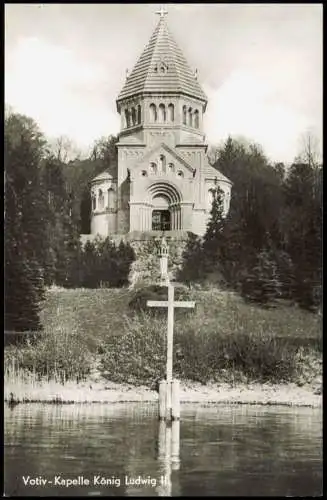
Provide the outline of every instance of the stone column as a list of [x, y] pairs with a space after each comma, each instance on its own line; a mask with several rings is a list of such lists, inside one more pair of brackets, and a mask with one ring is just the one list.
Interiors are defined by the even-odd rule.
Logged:
[[182, 229], [181, 211], [181, 209], [180, 204], [177, 209], [177, 229], [180, 230]]
[[170, 208], [171, 220], [171, 230], [175, 230], [176, 228], [176, 213], [175, 206], [173, 206]]
[[144, 207], [145, 215], [145, 221], [144, 228], [145, 226], [145, 231], [149, 231], [149, 210], [148, 206], [146, 206]]
[[148, 232], [149, 231], [152, 229], [151, 224], [151, 207], [149, 206], [148, 205], [146, 209], [147, 217], [147, 222], [146, 226]]
[[148, 224], [149, 230], [152, 230], [152, 208], [150, 205], [148, 208]]

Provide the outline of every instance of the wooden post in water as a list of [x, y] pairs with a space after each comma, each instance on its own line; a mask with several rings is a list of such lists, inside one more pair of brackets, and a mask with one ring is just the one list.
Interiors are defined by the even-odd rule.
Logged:
[[195, 301], [174, 301], [174, 287], [170, 282], [168, 272], [168, 246], [164, 237], [163, 238], [161, 243], [160, 256], [161, 286], [167, 286], [168, 292], [168, 301], [147, 301], [147, 307], [167, 307], [168, 312], [167, 325], [167, 352], [166, 375], [166, 394], [165, 405], [163, 402], [163, 394], [164, 388], [160, 389], [163, 383], [160, 383], [159, 392], [159, 418], [165, 418], [169, 421], [173, 419], [180, 419], [179, 383], [173, 381], [173, 343], [174, 321], [174, 310], [176, 307], [191, 308], [195, 307]]
[[180, 418], [180, 400], [179, 381], [175, 379], [172, 382], [172, 420], [179, 420]]
[[164, 380], [159, 382], [159, 419], [161, 420], [166, 418], [166, 408], [167, 388], [167, 382]]

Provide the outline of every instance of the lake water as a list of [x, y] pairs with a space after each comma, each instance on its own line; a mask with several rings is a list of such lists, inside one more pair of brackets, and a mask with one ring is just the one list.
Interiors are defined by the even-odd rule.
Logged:
[[171, 496], [201, 495], [206, 496], [255, 496], [259, 495], [300, 496], [322, 496], [322, 410], [306, 408], [243, 406], [182, 405], [181, 421], [172, 428], [158, 422], [157, 405], [123, 404], [99, 405], [43, 405], [29, 404], [5, 409], [5, 473], [5, 496], [75, 496]]

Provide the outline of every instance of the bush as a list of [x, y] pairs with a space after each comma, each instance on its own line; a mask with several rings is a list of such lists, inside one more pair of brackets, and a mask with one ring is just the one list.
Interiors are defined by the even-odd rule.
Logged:
[[[228, 335], [223, 334], [218, 326], [211, 325], [200, 328], [196, 325], [192, 327], [192, 321], [176, 322], [174, 337], [174, 375], [182, 379], [200, 382], [204, 384], [210, 381], [223, 382], [240, 381], [271, 382], [285, 382], [295, 380], [297, 371], [297, 355], [298, 347], [291, 344], [287, 338], [274, 338], [271, 334], [244, 332], [232, 332]], [[128, 328], [128, 333], [122, 336], [110, 338], [104, 347], [102, 358], [102, 368], [105, 378], [117, 382], [127, 382], [135, 384], [143, 384], [153, 387], [158, 380], [165, 377], [166, 355], [166, 319], [140, 314], [134, 317]]]
[[147, 385], [154, 388], [157, 381], [165, 376], [166, 350], [165, 352], [166, 326], [165, 321], [156, 320], [154, 324], [153, 320], [145, 315], [139, 315], [129, 324], [128, 331], [125, 335], [112, 337], [106, 341], [103, 351], [101, 362], [101, 367], [104, 377], [111, 381], [121, 383], [129, 383], [137, 385]]
[[[141, 312], [153, 316], [167, 316], [167, 307], [147, 307], [147, 300], [162, 301], [168, 301], [168, 294], [167, 287], [163, 287], [158, 285], [151, 285], [137, 290], [136, 290], [132, 299], [130, 300], [129, 305], [130, 310], [136, 312]], [[190, 293], [186, 288], [175, 288], [175, 294], [174, 296], [175, 300], [190, 300]], [[176, 317], [185, 317], [185, 314], [192, 314], [192, 310], [184, 308], [176, 308], [175, 313]]]
[[87, 241], [82, 252], [80, 274], [81, 275], [80, 286], [88, 288], [109, 288], [122, 287], [127, 284], [131, 265], [135, 258], [134, 251], [130, 245], [121, 241], [118, 246], [108, 238], [104, 239], [96, 238], [93, 242]]
[[276, 340], [270, 336], [255, 336], [250, 333], [236, 333], [229, 336], [222, 336], [218, 329], [213, 329], [208, 332], [197, 332], [193, 330], [181, 331], [176, 337], [176, 347], [181, 354], [177, 357], [175, 369], [179, 372], [181, 377], [205, 383], [211, 380], [216, 381], [231, 381], [238, 377], [251, 381], [268, 382], [291, 381], [296, 372], [296, 348], [290, 346], [285, 339]]

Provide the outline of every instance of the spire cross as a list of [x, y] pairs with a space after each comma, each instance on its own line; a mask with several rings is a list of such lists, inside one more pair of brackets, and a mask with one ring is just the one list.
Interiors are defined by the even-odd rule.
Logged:
[[160, 15], [160, 18], [162, 18], [169, 13], [164, 9], [163, 5], [162, 4], [160, 10], [155, 12], [155, 13]]

